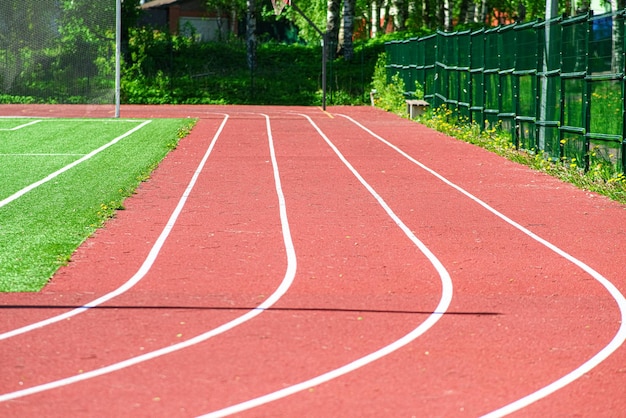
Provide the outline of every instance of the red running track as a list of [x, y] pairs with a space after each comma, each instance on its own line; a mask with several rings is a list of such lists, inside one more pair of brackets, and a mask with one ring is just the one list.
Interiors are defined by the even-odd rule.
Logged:
[[[240, 415], [269, 417], [460, 416], [502, 415], [509, 404], [518, 416], [623, 416], [626, 406], [626, 354], [623, 324], [626, 254], [626, 214], [624, 207], [413, 123], [372, 108], [339, 107], [330, 109], [265, 107], [123, 106], [122, 117], [200, 117], [198, 124], [107, 226], [87, 241], [40, 294], [1, 294], [0, 414], [8, 416], [198, 416], [233, 406]], [[0, 113], [18, 115], [106, 116], [109, 110], [98, 107], [1, 107]], [[12, 336], [6, 333], [67, 312], [111, 293], [130, 280], [138, 282], [108, 301], [49, 325]], [[146, 259], [162, 242], [159, 253], [147, 264]]]

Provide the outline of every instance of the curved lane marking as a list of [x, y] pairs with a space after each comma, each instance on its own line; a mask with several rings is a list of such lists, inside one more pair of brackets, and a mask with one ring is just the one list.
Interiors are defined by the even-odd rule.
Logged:
[[626, 300], [624, 296], [615, 285], [589, 266], [511, 219], [467, 191], [418, 161], [399, 148], [383, 138], [352, 118], [346, 115], [338, 114], [347, 119], [421, 168], [464, 195], [504, 221], [575, 265], [598, 281], [609, 293], [617, 303], [621, 316], [620, 327], [611, 341], [599, 352], [577, 368], [550, 384], [528, 395], [483, 416], [493, 418], [509, 414], [519, 410], [553, 393], [576, 380], [597, 366], [619, 348], [626, 340]]
[[[297, 267], [297, 260], [295, 250], [291, 236], [284, 196], [282, 190], [274, 148], [269, 115], [261, 114], [265, 118], [276, 189], [278, 199], [283, 238], [286, 252], [287, 264], [286, 273], [279, 287], [262, 303], [245, 314], [218, 327], [185, 341], [107, 366], [77, 375], [22, 390], [0, 395], [0, 402], [3, 402], [58, 388], [114, 372], [193, 346], [234, 328], [259, 315], [276, 303], [287, 291], [294, 281]], [[220, 128], [196, 173], [199, 174], [211, 151], [228, 117], [226, 116]], [[192, 188], [188, 188], [184, 195], [186, 199]], [[173, 222], [168, 222], [169, 230], [173, 226]], [[194, 174], [194, 183], [198, 176]], [[183, 205], [179, 205], [181, 210]]]
[[[145, 276], [152, 266], [178, 218], [208, 158], [229, 117], [225, 115], [223, 120], [212, 140], [210, 145], [199, 165], [196, 169], [187, 187], [163, 230], [154, 244], [147, 257], [142, 264], [137, 272], [126, 282], [116, 289], [80, 307], [56, 316], [40, 321], [9, 331], [0, 334], [0, 341], [38, 329], [72, 317], [84, 312], [89, 309], [102, 304], [122, 294], [127, 291], [139, 282]], [[149, 120], [125, 134], [127, 135], [135, 131], [149, 122]], [[104, 147], [110, 146], [114, 142], [104, 145]], [[77, 160], [76, 164], [85, 159]], [[118, 137], [115, 141], [123, 137]]]
[[200, 416], [204, 418], [223, 417], [248, 410], [289, 396], [329, 381], [359, 369], [388, 355], [412, 342], [435, 325], [448, 309], [453, 296], [453, 286], [449, 273], [437, 258], [413, 233], [392, 210], [382, 198], [348, 161], [324, 133], [313, 121], [308, 115], [299, 114], [309, 121], [309, 122], [344, 164], [375, 199], [388, 215], [413, 243], [429, 260], [440, 276], [442, 287], [442, 293], [439, 303], [431, 315], [417, 327], [403, 337], [380, 349], [340, 367], [310, 379], [268, 394]]
[[[145, 276], [152, 266], [178, 218], [205, 164], [208, 157], [211, 152], [229, 117], [225, 115], [223, 120], [210, 145], [199, 165], [196, 169], [187, 187], [163, 230], [154, 244], [146, 259], [135, 274], [126, 282], [116, 289], [80, 307], [59, 315], [9, 331], [0, 334], [0, 341], [41, 328], [77, 315], [89, 309], [102, 304], [122, 294], [127, 291], [135, 285]], [[111, 142], [104, 147], [112, 145]], [[133, 131], [137, 130], [140, 127], [136, 127]]]

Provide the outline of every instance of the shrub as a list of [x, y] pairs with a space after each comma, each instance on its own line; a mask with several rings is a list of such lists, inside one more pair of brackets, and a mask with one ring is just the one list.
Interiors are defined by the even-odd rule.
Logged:
[[[207, 103], [244, 104], [319, 105], [321, 98], [321, 49], [320, 45], [285, 44], [267, 42], [257, 45], [257, 68], [252, 73], [247, 66], [245, 45], [239, 39], [226, 42], [196, 42], [192, 38], [143, 29], [133, 31], [129, 43], [122, 85], [122, 102], [127, 103]], [[347, 61], [340, 57], [328, 63], [328, 104], [363, 104], [369, 87], [377, 55], [385, 46], [379, 42], [366, 42], [358, 45], [355, 50], [355, 59]]]
[[405, 93], [405, 86], [403, 81], [397, 73], [392, 75], [388, 83], [387, 68], [386, 69], [387, 60], [387, 54], [383, 52], [379, 55], [375, 66], [372, 85], [374, 96], [374, 104], [376, 106], [399, 115], [403, 115], [406, 113], [404, 91]]

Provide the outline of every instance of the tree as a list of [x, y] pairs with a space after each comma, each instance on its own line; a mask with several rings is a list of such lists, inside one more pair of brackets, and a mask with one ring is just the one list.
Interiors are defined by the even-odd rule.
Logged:
[[371, 4], [371, 12], [370, 10], [371, 16], [370, 21], [371, 27], [370, 32], [373, 37], [375, 37], [379, 35], [381, 31], [380, 22], [381, 18], [380, 17], [380, 0], [373, 0]]
[[140, 0], [123, 0], [121, 4], [122, 8], [121, 12], [122, 26], [122, 41], [124, 42], [128, 41], [129, 37], [129, 31], [136, 26], [141, 13], [140, 4]]
[[[243, 15], [245, 10], [247, 9], [247, 2], [243, 0], [205, 0], [206, 2], [207, 10], [213, 10], [218, 17], [218, 26], [222, 24], [222, 17], [230, 13], [231, 25], [230, 31], [233, 32], [235, 28], [235, 23], [239, 16]], [[222, 33], [221, 29], [217, 32]]]
[[247, 57], [248, 66], [251, 71], [254, 71], [256, 67], [256, 46], [257, 42], [256, 35], [256, 0], [247, 0], [247, 22], [246, 35]]
[[57, 36], [55, 24], [59, 14], [58, 8], [53, 4], [43, 4], [37, 0], [25, 0], [19, 1], [3, 2], [0, 15], [0, 52], [3, 56], [0, 68], [5, 68], [0, 73], [0, 80], [3, 92], [11, 92], [17, 77], [24, 72], [26, 68], [35, 66], [37, 62], [45, 58], [45, 50], [52, 47]]
[[327, 39], [329, 43], [329, 53], [331, 54], [331, 58], [333, 57], [339, 42], [340, 16], [340, 6], [341, 0], [327, 0], [327, 14], [326, 25]]
[[[0, 55], [4, 58], [0, 63], [0, 85], [3, 91], [10, 94], [64, 100], [72, 97], [97, 101], [106, 100], [114, 84], [115, 54], [116, 2], [58, 0], [45, 2], [33, 0], [5, 0], [0, 3]], [[132, 22], [137, 15], [138, 0], [127, 0], [122, 3], [126, 22]]]
[[404, 31], [406, 28], [406, 23], [408, 15], [408, 4], [406, 0], [393, 0], [393, 4], [396, 10], [396, 15], [394, 21], [394, 26], [397, 31]]
[[[615, 13], [612, 18], [612, 46], [611, 67], [611, 71], [615, 73], [621, 72], [624, 67], [623, 46], [623, 32], [619, 28], [619, 18]], [[611, 0], [611, 8], [614, 13], [618, 10], [624, 8], [626, 2], [623, 0]]]
[[343, 46], [342, 46], [344, 58], [346, 60], [351, 60], [353, 56], [353, 34], [354, 30], [355, 8], [355, 4], [356, 0], [344, 0], [343, 19], [343, 24], [344, 28], [343, 35]]
[[231, 32], [234, 28], [234, 22], [236, 22], [238, 16], [245, 14], [246, 18], [246, 33], [245, 38], [248, 68], [252, 71], [256, 69], [257, 27], [257, 0], [205, 0], [207, 9], [215, 12], [218, 17], [218, 25], [220, 25], [222, 16], [229, 13], [231, 16]]

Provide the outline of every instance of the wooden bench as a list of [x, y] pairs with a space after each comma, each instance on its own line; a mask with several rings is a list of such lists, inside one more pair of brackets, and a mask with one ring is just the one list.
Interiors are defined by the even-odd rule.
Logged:
[[411, 99], [406, 100], [407, 107], [407, 111], [411, 119], [424, 113], [426, 108], [429, 106], [429, 103], [423, 100]]

